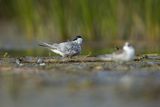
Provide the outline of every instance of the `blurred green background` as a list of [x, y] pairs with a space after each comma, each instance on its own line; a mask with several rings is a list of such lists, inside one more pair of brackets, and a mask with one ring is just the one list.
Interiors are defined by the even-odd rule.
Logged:
[[51, 52], [47, 50], [42, 48], [37, 45], [39, 41], [50, 42], [59, 42], [68, 40], [72, 38], [76, 35], [83, 35], [85, 40], [83, 48], [83, 54], [88, 54], [92, 55], [108, 53], [113, 51], [115, 46], [122, 46], [125, 41], [130, 41], [135, 47], [137, 51], [137, 54], [148, 53], [156, 53], [160, 52], [160, 0], [0, 0], [0, 48], [2, 52], [0, 54], [2, 55], [6, 54], [11, 56], [38, 55], [51, 55]]

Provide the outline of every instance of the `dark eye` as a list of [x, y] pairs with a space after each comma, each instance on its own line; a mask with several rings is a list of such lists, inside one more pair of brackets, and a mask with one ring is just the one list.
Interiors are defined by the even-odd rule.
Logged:
[[77, 38], [83, 38], [81, 36], [77, 36]]
[[133, 45], [129, 44], [127, 45], [130, 47]]

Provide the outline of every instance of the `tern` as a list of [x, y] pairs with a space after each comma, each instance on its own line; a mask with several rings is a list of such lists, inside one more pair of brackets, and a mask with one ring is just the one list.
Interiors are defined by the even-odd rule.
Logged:
[[45, 47], [49, 49], [53, 52], [62, 56], [63, 57], [70, 57], [75, 56], [80, 54], [81, 50], [81, 46], [83, 42], [83, 38], [81, 36], [77, 36], [71, 41], [69, 41], [60, 43], [56, 43], [50, 44], [43, 42], [38, 45]]
[[119, 51], [114, 52], [111, 54], [102, 55], [98, 56], [99, 59], [109, 61], [124, 62], [133, 60], [135, 57], [135, 50], [133, 46], [128, 42], [126, 42], [123, 47], [124, 48], [117, 50]]

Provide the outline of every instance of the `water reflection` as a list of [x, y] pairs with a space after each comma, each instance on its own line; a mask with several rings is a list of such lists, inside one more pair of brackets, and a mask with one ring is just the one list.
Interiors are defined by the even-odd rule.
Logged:
[[137, 106], [146, 107], [151, 106], [158, 107], [159, 103], [160, 93], [160, 86], [159, 75], [160, 73], [156, 72], [129, 72], [131, 73], [112, 71], [114, 72], [106, 71], [100, 71], [87, 74], [86, 73], [79, 75], [78, 71], [74, 71], [77, 73], [67, 73], [60, 70], [55, 72], [53, 69], [50, 71], [40, 70], [37, 68], [32, 68], [34, 72], [28, 72], [26, 67], [24, 71], [17, 73], [10, 73], [2, 72], [0, 78], [0, 102], [2, 107], [14, 106], [17, 107], [39, 107], [50, 106], [63, 107], [61, 106], [70, 107], [94, 107], [99, 106], [104, 107], [108, 106], [113, 107], [133, 107]]

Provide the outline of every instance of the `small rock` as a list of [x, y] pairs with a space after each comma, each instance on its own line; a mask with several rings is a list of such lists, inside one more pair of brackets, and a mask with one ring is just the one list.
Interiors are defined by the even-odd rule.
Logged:
[[38, 58], [37, 63], [39, 64], [45, 62], [41, 59], [43, 58]]
[[103, 67], [101, 66], [95, 66], [95, 70], [103, 70]]
[[38, 64], [41, 66], [45, 66], [47, 64], [43, 63]]
[[41, 66], [45, 66], [46, 65], [43, 60], [42, 58], [38, 58], [37, 63], [38, 64]]
[[23, 66], [22, 59], [21, 58], [17, 58], [16, 60], [16, 64], [20, 66]]

